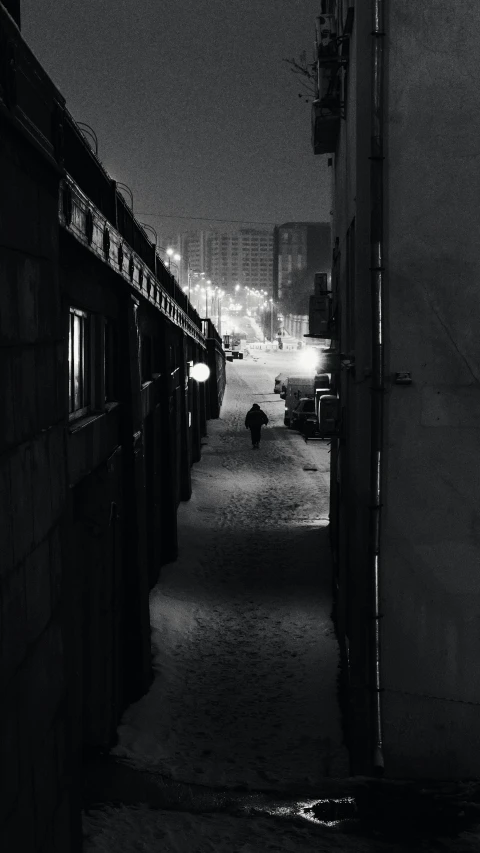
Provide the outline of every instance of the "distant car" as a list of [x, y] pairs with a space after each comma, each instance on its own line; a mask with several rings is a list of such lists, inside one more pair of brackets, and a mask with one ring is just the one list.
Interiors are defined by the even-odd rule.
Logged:
[[307, 418], [315, 414], [315, 399], [303, 397], [299, 401], [297, 406], [292, 411], [290, 417], [290, 426], [292, 429], [296, 429], [302, 432]]
[[280, 373], [275, 377], [274, 384], [274, 393], [278, 393], [280, 394], [282, 390], [282, 386], [286, 384], [287, 378], [288, 378], [286, 374]]

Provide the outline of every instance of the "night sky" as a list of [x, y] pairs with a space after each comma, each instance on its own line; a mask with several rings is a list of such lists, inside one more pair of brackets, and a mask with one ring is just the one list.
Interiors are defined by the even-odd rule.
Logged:
[[292, 220], [329, 221], [329, 177], [325, 157], [314, 157], [310, 142], [310, 105], [297, 96], [303, 87], [283, 59], [297, 57], [305, 49], [311, 62], [319, 4], [313, 0], [89, 0], [22, 0], [22, 31], [26, 41], [67, 100], [67, 107], [76, 119], [92, 125], [99, 139], [99, 156], [112, 177], [132, 187], [135, 213], [161, 232], [223, 226], [216, 221], [164, 218], [160, 215], [281, 223]]

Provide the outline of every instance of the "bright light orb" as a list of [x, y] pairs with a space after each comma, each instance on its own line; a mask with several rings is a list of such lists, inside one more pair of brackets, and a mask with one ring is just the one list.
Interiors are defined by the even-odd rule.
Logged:
[[311, 348], [307, 348], [301, 351], [298, 355], [298, 361], [303, 368], [310, 370], [314, 372], [320, 360], [319, 352], [315, 349]]
[[192, 378], [199, 382], [204, 382], [209, 378], [210, 374], [210, 368], [204, 363], [195, 363], [191, 369], [190, 374]]

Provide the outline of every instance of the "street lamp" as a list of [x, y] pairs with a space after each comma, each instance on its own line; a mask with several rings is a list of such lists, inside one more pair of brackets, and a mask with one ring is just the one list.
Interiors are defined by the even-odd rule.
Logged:
[[203, 288], [202, 286], [201, 290], [202, 294], [205, 294], [205, 316], [207, 319], [208, 315], [208, 296], [209, 288], [207, 287]]
[[200, 291], [200, 285], [196, 284], [194, 288], [194, 290], [196, 293], [195, 308], [197, 312], [198, 313], [199, 313], [199, 309]]
[[198, 382], [203, 382], [207, 380], [210, 374], [209, 366], [202, 362], [197, 363], [192, 365], [190, 369], [190, 376]]
[[206, 316], [208, 319], [208, 295], [211, 294], [211, 285], [212, 283], [210, 279], [207, 279], [205, 283], [207, 285], [205, 293]]
[[173, 264], [177, 270], [177, 276], [179, 279], [179, 268], [178, 264], [181, 260], [181, 256], [178, 252], [177, 254], [174, 249], [170, 247], [166, 248], [166, 253], [168, 257], [168, 267], [170, 271], [173, 258]]
[[208, 310], [208, 296], [210, 296], [211, 297], [210, 302], [210, 307], [212, 310], [213, 302], [213, 293], [214, 293], [210, 285], [211, 285], [211, 281], [209, 279], [207, 282], [208, 286], [207, 286], [205, 295], [206, 299], [206, 317], [208, 318], [209, 315]]
[[270, 339], [272, 343], [273, 341], [273, 313], [274, 303], [272, 298], [269, 299], [270, 305], [270, 328], [271, 334]]
[[177, 271], [178, 269], [178, 263], [181, 259], [181, 255], [178, 253], [176, 253], [174, 249], [170, 247], [166, 247], [168, 248], [165, 250], [168, 257], [169, 268], [170, 270], [170, 266], [172, 259], [176, 263], [173, 265], [177, 266]]
[[122, 189], [120, 190], [125, 191], [128, 193], [130, 200], [130, 205], [132, 214], [133, 216], [133, 194], [129, 186], [122, 182], [116, 182], [116, 187]]
[[[188, 295], [191, 300], [191, 280], [192, 276], [196, 278], [205, 276], [205, 273], [192, 270], [189, 264], [187, 264], [187, 271], [188, 291]], [[198, 291], [198, 283], [195, 287]]]
[[221, 334], [221, 305], [222, 297], [224, 296], [224, 292], [221, 288], [218, 293], [217, 299], [218, 315], [218, 332], [220, 336]]
[[157, 277], [157, 258], [158, 240], [158, 236], [156, 231], [153, 227], [146, 223], [141, 222], [142, 229], [149, 229], [153, 233], [155, 241], [154, 246], [154, 267], [155, 277]]

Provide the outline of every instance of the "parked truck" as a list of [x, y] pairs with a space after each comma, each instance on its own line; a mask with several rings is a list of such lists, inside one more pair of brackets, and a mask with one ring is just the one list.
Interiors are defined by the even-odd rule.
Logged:
[[235, 359], [243, 359], [244, 355], [242, 348], [242, 340], [240, 335], [235, 333], [231, 334], [227, 334], [223, 335], [223, 344], [226, 356], [228, 360]]
[[289, 376], [286, 382], [286, 390], [280, 394], [281, 398], [285, 400], [284, 424], [290, 428], [291, 412], [297, 405], [301, 398], [309, 398], [314, 399], [315, 389], [314, 377], [310, 374], [301, 376]]
[[324, 373], [320, 374], [307, 374], [288, 377], [282, 386], [282, 390], [280, 397], [285, 400], [284, 424], [290, 427], [291, 413], [297, 406], [301, 398], [315, 398], [316, 390], [321, 389], [324, 394], [330, 393], [330, 384], [331, 378], [329, 374]]

